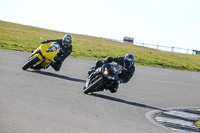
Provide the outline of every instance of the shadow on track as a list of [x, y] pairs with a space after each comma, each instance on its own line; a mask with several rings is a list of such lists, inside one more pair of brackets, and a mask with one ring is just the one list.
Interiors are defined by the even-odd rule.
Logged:
[[163, 111], [165, 111], [165, 110], [158, 108], [154, 107], [139, 103], [127, 101], [122, 99], [113, 97], [100, 94], [92, 93], [91, 96], [93, 96], [105, 99], [117, 102], [126, 104], [139, 107], [151, 109]]
[[43, 71], [30, 71], [28, 72], [32, 72], [40, 74], [49, 76], [58, 78], [62, 79], [69, 80], [77, 82], [85, 83], [87, 81], [85, 80], [73, 78], [66, 76], [62, 75], [49, 72]]

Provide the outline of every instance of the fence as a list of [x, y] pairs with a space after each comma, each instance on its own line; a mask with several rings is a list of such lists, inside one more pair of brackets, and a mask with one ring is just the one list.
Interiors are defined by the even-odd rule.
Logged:
[[181, 48], [175, 47], [164, 46], [151, 44], [145, 43], [134, 42], [135, 45], [139, 45], [152, 48], [167, 52], [183, 53], [186, 54], [199, 54], [200, 51], [188, 49]]
[[[156, 49], [166, 52], [182, 53], [185, 54], [200, 54], [200, 51], [199, 50], [195, 50], [182, 48], [174, 47], [166, 46], [151, 44], [145, 43], [135, 42], [131, 43], [133, 42], [128, 42], [136, 45], [138, 45], [148, 47], [155, 49]], [[103, 39], [107, 39], [120, 42], [127, 43], [122, 40], [112, 39], [109, 38], [105, 38]]]

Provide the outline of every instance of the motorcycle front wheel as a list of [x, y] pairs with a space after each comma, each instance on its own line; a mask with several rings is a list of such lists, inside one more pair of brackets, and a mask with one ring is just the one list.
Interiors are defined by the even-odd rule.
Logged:
[[38, 56], [35, 57], [31, 59], [22, 66], [22, 69], [25, 70], [27, 69], [38, 62], [40, 59], [39, 60]]
[[97, 80], [90, 84], [89, 84], [88, 88], [85, 89], [84, 92], [86, 94], [90, 93], [88, 92], [93, 92], [93, 90], [104, 82], [104, 79], [100, 76]]

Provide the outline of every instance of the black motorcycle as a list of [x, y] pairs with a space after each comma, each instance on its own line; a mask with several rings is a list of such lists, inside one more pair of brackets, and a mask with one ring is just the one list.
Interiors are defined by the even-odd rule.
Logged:
[[109, 63], [105, 63], [102, 67], [98, 68], [91, 73], [88, 77], [86, 81], [86, 83], [84, 87], [84, 93], [86, 94], [98, 91], [102, 91], [106, 89], [107, 90], [109, 86], [111, 86], [114, 82], [118, 82], [120, 78], [119, 79], [119, 75], [123, 72], [121, 71], [126, 69], [125, 68], [117, 63], [116, 62], [113, 62]]

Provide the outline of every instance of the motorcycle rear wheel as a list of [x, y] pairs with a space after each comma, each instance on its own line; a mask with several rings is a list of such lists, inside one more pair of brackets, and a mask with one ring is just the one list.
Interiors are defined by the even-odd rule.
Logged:
[[27, 69], [36, 63], [41, 59], [37, 58], [39, 57], [37, 56], [33, 58], [27, 62], [22, 66], [22, 69], [25, 70]]
[[89, 87], [84, 90], [84, 93], [87, 94], [90, 92], [93, 92], [94, 89], [104, 82], [104, 79], [101, 77], [98, 78], [98, 79], [89, 85]]

